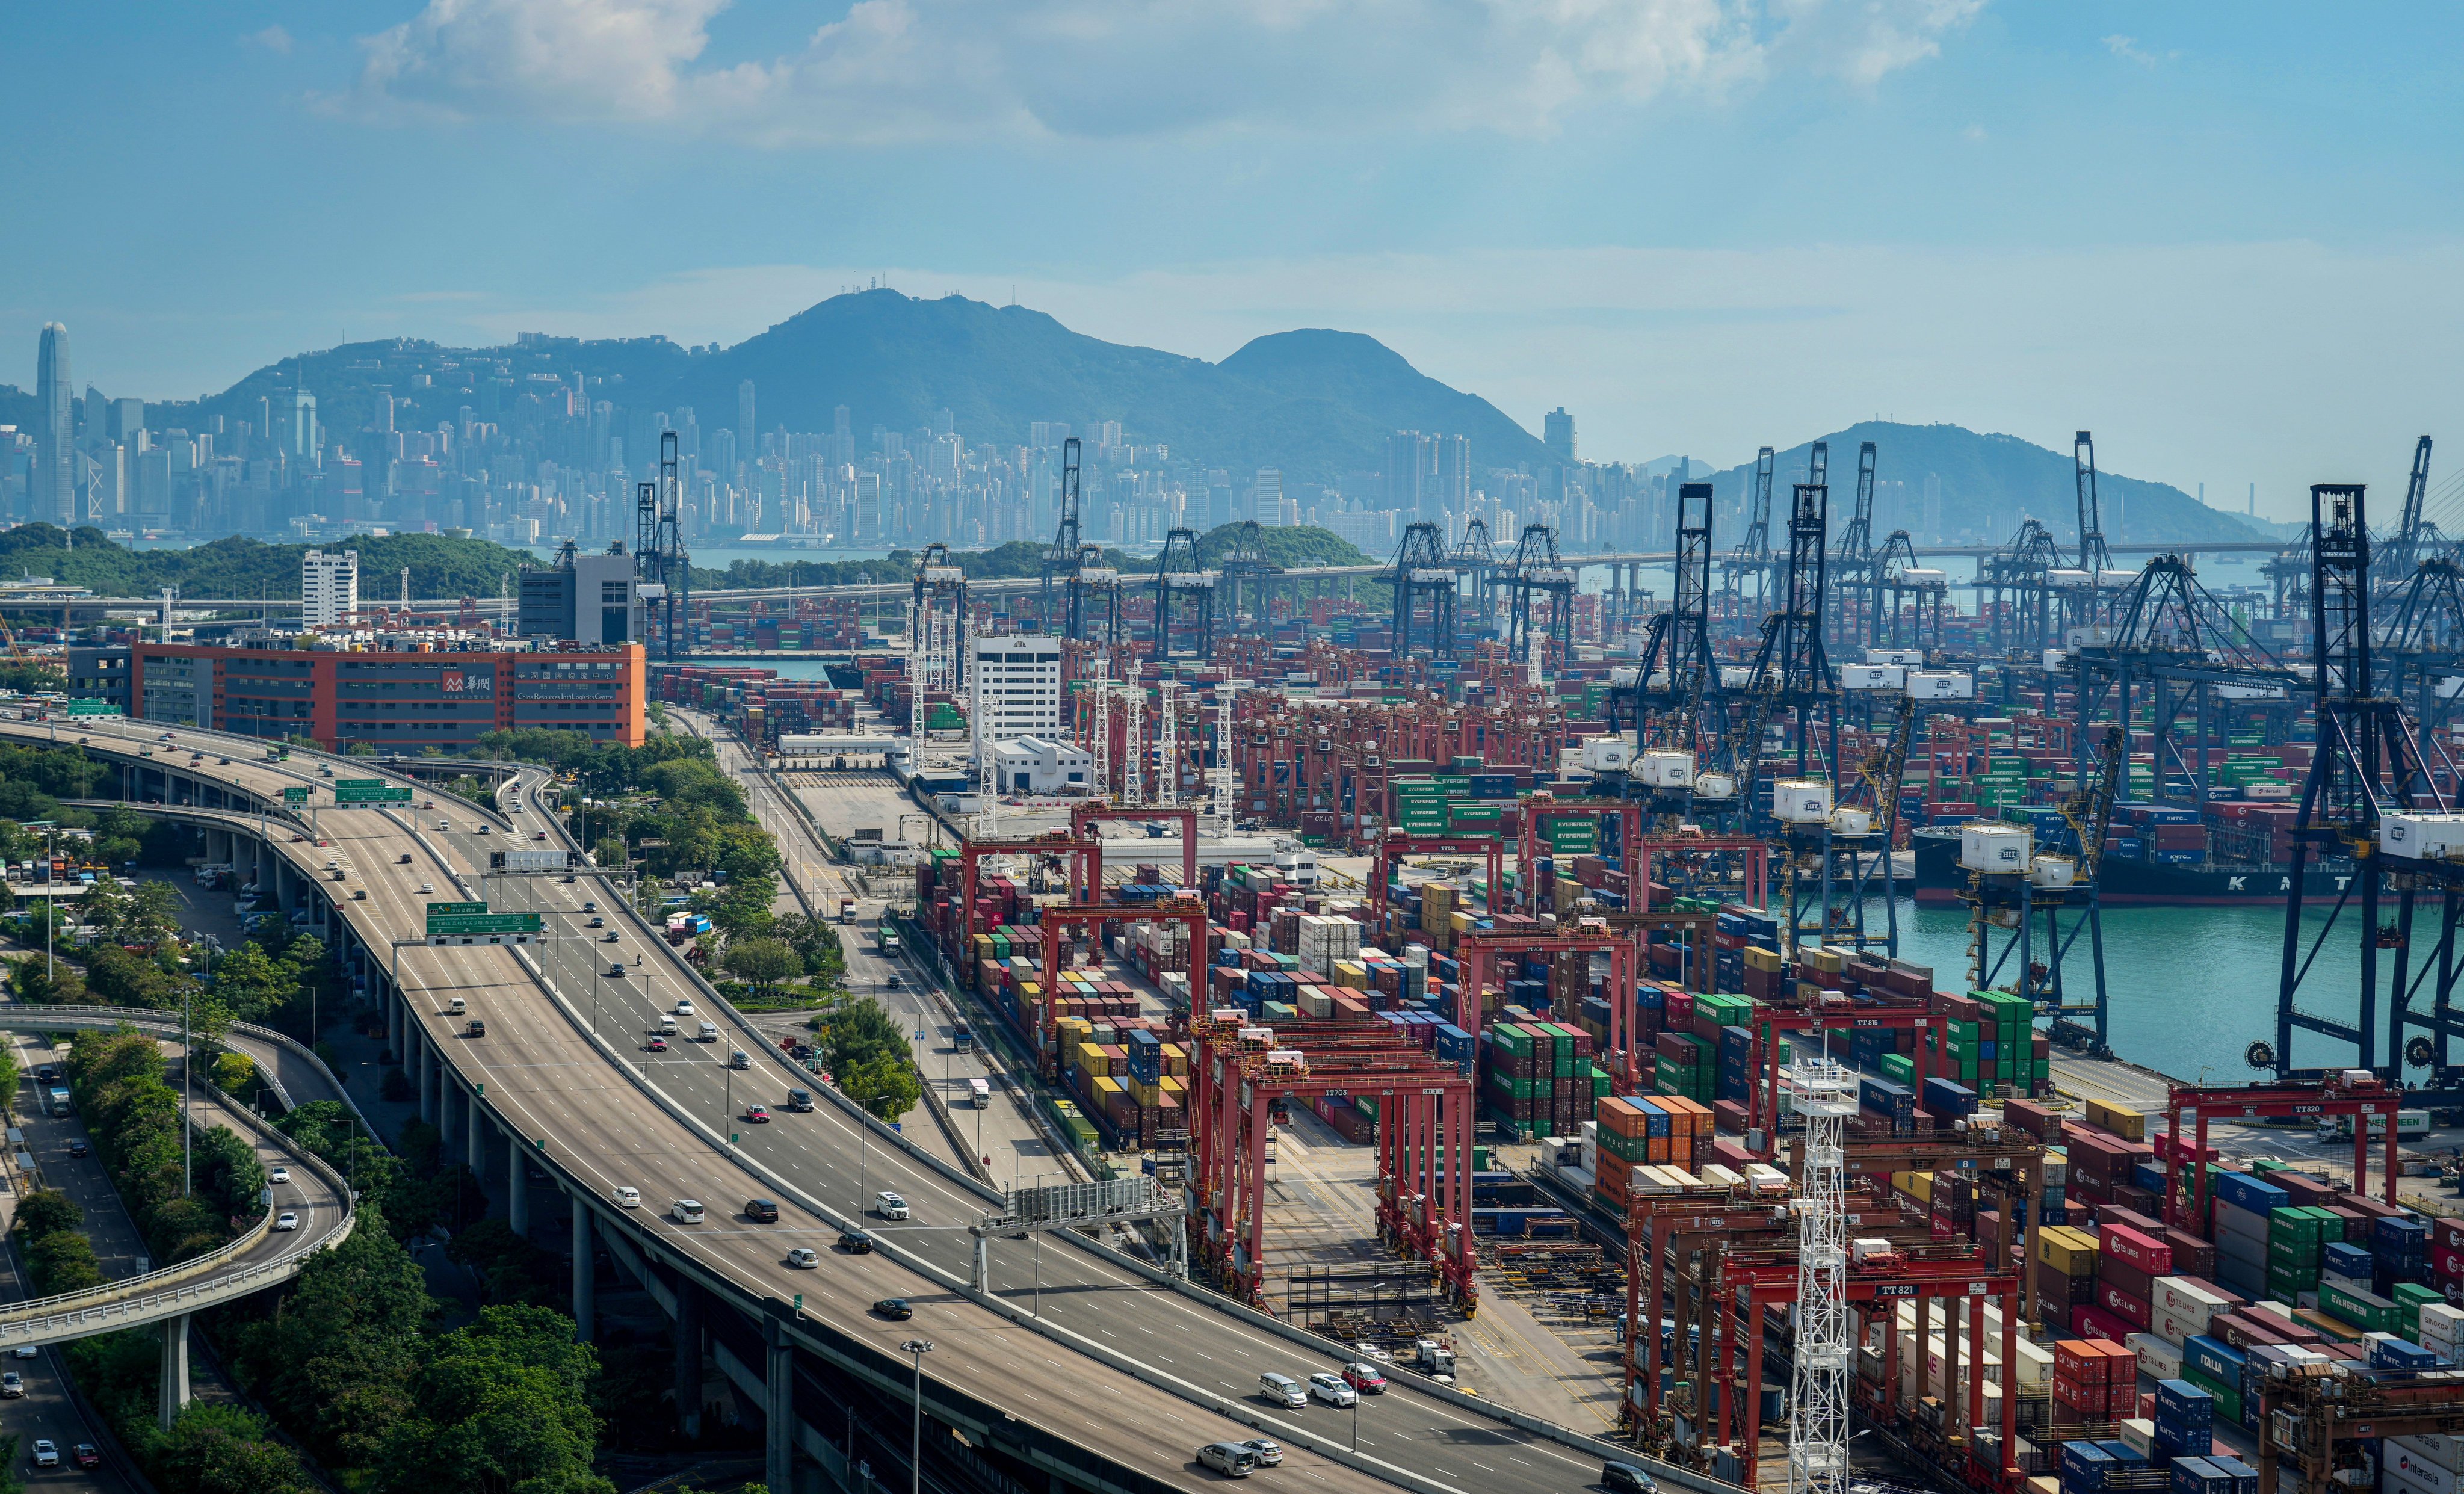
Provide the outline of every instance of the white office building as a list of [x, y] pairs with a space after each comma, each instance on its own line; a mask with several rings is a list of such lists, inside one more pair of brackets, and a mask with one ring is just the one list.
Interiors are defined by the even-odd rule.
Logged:
[[1006, 794], [1045, 794], [1087, 791], [1091, 783], [1092, 754], [1071, 743], [1035, 736], [998, 741], [993, 748], [996, 792]]
[[310, 548], [303, 557], [302, 603], [303, 626], [312, 628], [338, 626], [360, 608], [359, 558], [356, 550], [330, 552]]
[[979, 740], [1000, 742], [1025, 736], [1059, 737], [1062, 726], [1062, 649], [1059, 638], [1034, 635], [975, 636], [967, 641], [968, 697], [984, 715], [971, 726]]

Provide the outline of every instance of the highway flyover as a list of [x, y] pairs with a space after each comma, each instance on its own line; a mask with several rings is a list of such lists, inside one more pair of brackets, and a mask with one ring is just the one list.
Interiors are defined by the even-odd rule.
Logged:
[[[1259, 1477], [1351, 1491], [1396, 1484], [1424, 1494], [1521, 1494], [1591, 1485], [1613, 1447], [1394, 1371], [1393, 1389], [1352, 1411], [1269, 1409], [1255, 1395], [1261, 1373], [1305, 1375], [1341, 1363], [1340, 1347], [1239, 1307], [1078, 1235], [989, 1242], [986, 1290], [970, 1285], [971, 1223], [997, 1211], [997, 1197], [823, 1089], [816, 1111], [788, 1112], [785, 1092], [811, 1080], [768, 1045], [600, 879], [483, 875], [490, 851], [564, 846], [542, 794], [544, 768], [511, 775], [485, 814], [436, 790], [414, 786], [415, 808], [321, 807], [311, 820], [282, 811], [280, 790], [380, 774], [368, 761], [299, 752], [277, 763], [249, 739], [127, 723], [82, 729], [87, 750], [120, 763], [130, 801], [208, 827], [209, 859], [230, 860], [341, 948], [386, 1012], [428, 1116], [471, 1158], [505, 1157], [510, 1222], [527, 1233], [533, 1171], [570, 1203], [578, 1331], [594, 1332], [597, 1246], [657, 1300], [675, 1327], [679, 1417], [697, 1435], [704, 1350], [764, 1420], [772, 1488], [857, 1488], [865, 1462], [883, 1480], [910, 1475], [902, 1431], [914, 1395], [935, 1434], [923, 1441], [921, 1479], [939, 1489], [998, 1494], [1044, 1486], [1132, 1491], [1210, 1483], [1193, 1456], [1203, 1441], [1264, 1435], [1285, 1444], [1287, 1461]], [[484, 901], [495, 912], [539, 911], [548, 932], [533, 948], [420, 943], [427, 901]], [[849, 1256], [832, 1242], [885, 1188], [913, 1206], [908, 1223], [867, 1222], [881, 1249]], [[716, 1021], [721, 1041], [646, 1050], [657, 1015], [693, 1002], [681, 1027]], [[685, 1226], [663, 1211], [683, 1197], [706, 1204], [708, 1222]], [[0, 736], [45, 740], [53, 724], [0, 719]], [[886, 1322], [870, 1305], [895, 1295], [913, 1304], [913, 1321]], [[1663, 1482], [1713, 1492], [1728, 1486], [1654, 1463]], [[753, 1223], [741, 1210], [755, 1197], [780, 1205], [779, 1223]], [[790, 1269], [781, 1258], [799, 1244], [823, 1252], [819, 1269]], [[641, 1208], [613, 1203], [618, 1187], [639, 1189]], [[770, 1109], [766, 1125], [743, 1119], [753, 1102]], [[917, 1372], [906, 1342], [931, 1341]]]
[[[288, 1167], [289, 1182], [269, 1188], [264, 1214], [237, 1238], [212, 1253], [79, 1291], [0, 1305], [0, 1351], [53, 1344], [152, 1323], [164, 1326], [164, 1373], [159, 1415], [165, 1429], [189, 1398], [188, 1315], [290, 1283], [316, 1253], [342, 1242], [355, 1224], [352, 1194], [341, 1174], [241, 1106], [201, 1083], [192, 1099], [192, 1124], [204, 1131], [224, 1125], [249, 1140], [266, 1168]], [[33, 1006], [0, 1001], [0, 1029], [52, 1033], [136, 1028], [176, 1045], [183, 1036], [179, 1016], [143, 1008]], [[271, 1072], [277, 1056], [325, 1071], [314, 1055], [280, 1033], [244, 1025], [233, 1044], [256, 1057], [263, 1071]], [[295, 1226], [276, 1228], [285, 1214]]]

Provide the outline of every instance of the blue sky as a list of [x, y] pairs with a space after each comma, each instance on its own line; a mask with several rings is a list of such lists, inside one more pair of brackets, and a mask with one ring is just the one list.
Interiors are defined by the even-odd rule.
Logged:
[[1090, 334], [1218, 359], [1263, 331], [1328, 324], [1376, 334], [1435, 377], [1485, 394], [1531, 428], [1558, 403], [1575, 412], [1587, 456], [1640, 460], [1682, 449], [1723, 465], [1874, 414], [2008, 430], [2057, 448], [2086, 426], [2112, 468], [2292, 514], [2311, 480], [2400, 481], [2414, 434], [2442, 432], [2464, 313], [2456, 75], [2464, 11], [2420, 6], [2013, 4], [1986, 0], [325, 0], [322, 4], [23, 6], [11, 19], [12, 87], [0, 97], [15, 166], [0, 260], [0, 380], [29, 384], [40, 322], [71, 325], [79, 377], [116, 395], [191, 396], [293, 349], [384, 334], [490, 341], [520, 329], [734, 341], [869, 275], [915, 294], [1019, 297]]

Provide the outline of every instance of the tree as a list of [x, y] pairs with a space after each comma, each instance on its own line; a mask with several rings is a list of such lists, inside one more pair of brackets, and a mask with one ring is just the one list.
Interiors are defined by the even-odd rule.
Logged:
[[264, 1419], [235, 1406], [193, 1400], [180, 1415], [155, 1453], [154, 1471], [158, 1484], [190, 1494], [310, 1494], [315, 1488], [295, 1452], [271, 1437]]
[[21, 1201], [15, 1214], [14, 1230], [21, 1241], [31, 1242], [57, 1231], [78, 1229], [82, 1223], [82, 1209], [63, 1192], [51, 1188], [29, 1193]]
[[729, 972], [753, 984], [758, 992], [765, 995], [781, 982], [802, 972], [803, 962], [792, 947], [779, 939], [758, 937], [732, 941], [725, 950], [724, 964]]
[[25, 1255], [38, 1295], [48, 1296], [83, 1290], [102, 1284], [105, 1280], [96, 1260], [90, 1241], [84, 1234], [63, 1229], [43, 1236], [30, 1246]]
[[884, 1121], [897, 1121], [922, 1100], [922, 1083], [912, 1063], [897, 1057], [886, 1056], [864, 1061], [849, 1068], [833, 1068], [834, 1075], [843, 1093]]
[[593, 1347], [571, 1342], [572, 1320], [543, 1307], [500, 1306], [483, 1308], [476, 1323], [434, 1341], [413, 1387], [414, 1413], [394, 1427], [376, 1464], [373, 1487], [380, 1494], [429, 1494], [438, 1489], [518, 1490], [520, 1494], [613, 1494], [613, 1484], [589, 1471], [599, 1430], [587, 1397], [597, 1368]]
[[13, 1109], [15, 1095], [24, 1075], [14, 1048], [0, 1044], [0, 1107]]
[[360, 1468], [375, 1461], [391, 1430], [411, 1413], [412, 1385], [422, 1350], [421, 1331], [436, 1305], [425, 1289], [425, 1273], [362, 1199], [359, 1226], [341, 1244], [312, 1257], [290, 1292], [278, 1299], [271, 1317], [241, 1328], [237, 1349], [261, 1399], [324, 1462]]
[[874, 998], [867, 997], [843, 1003], [829, 1015], [827, 1042], [832, 1069], [842, 1073], [869, 1061], [888, 1057], [905, 1060], [910, 1052], [907, 1031]]
[[73, 966], [35, 954], [17, 961], [11, 980], [16, 1000], [33, 1005], [88, 1005], [91, 1000], [81, 976]]

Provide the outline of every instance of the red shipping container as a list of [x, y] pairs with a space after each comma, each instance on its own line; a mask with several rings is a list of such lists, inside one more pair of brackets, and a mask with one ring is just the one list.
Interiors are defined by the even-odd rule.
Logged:
[[2074, 1307], [2072, 1313], [2072, 1329], [2083, 1337], [2107, 1340], [2118, 1344], [2130, 1333], [2139, 1330], [2138, 1327], [2093, 1304]]
[[2054, 1371], [2057, 1379], [2066, 1377], [2076, 1384], [2101, 1386], [2110, 1379], [2113, 1360], [2095, 1350], [2090, 1340], [2058, 1340], [2054, 1345]]
[[2431, 1219], [2432, 1244], [2453, 1250], [2464, 1251], [2464, 1219], [2448, 1218]]
[[2432, 1247], [2430, 1253], [2430, 1263], [2433, 1275], [2442, 1281], [2464, 1280], [2464, 1249], [2441, 1244]]
[[2100, 1281], [2095, 1305], [2104, 1311], [2129, 1324], [2133, 1331], [2147, 1329], [2151, 1319], [2151, 1308], [2147, 1300], [2128, 1293], [2113, 1283]]
[[2100, 1230], [2100, 1259], [2107, 1257], [2125, 1263], [2149, 1278], [2172, 1274], [2173, 1259], [2170, 1247], [2137, 1229], [2124, 1225], [2117, 1225]]
[[2128, 1296], [2149, 1302], [2151, 1313], [2154, 1299], [2153, 1277], [2118, 1258], [2100, 1254], [2096, 1277], [2101, 1286], [2109, 1285]]

